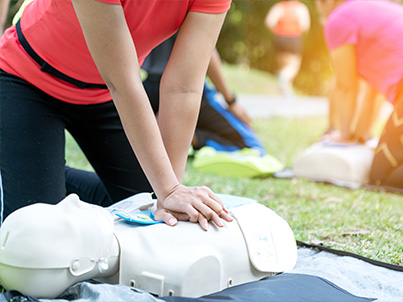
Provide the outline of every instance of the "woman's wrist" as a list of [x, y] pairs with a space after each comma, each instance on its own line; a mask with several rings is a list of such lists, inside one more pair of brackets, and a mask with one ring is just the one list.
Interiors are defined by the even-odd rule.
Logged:
[[163, 202], [181, 185], [181, 183], [177, 182], [175, 183], [174, 183], [170, 186], [166, 186], [158, 193], [159, 192], [155, 192], [158, 200], [163, 204]]
[[232, 94], [231, 98], [227, 99], [226, 100], [226, 104], [227, 102], [228, 106], [230, 106], [236, 103], [237, 101], [236, 95], [234, 94]]

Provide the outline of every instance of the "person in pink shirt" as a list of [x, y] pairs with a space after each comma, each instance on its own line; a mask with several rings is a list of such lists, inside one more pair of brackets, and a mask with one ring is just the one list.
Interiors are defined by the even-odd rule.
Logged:
[[[368, 137], [371, 124], [377, 111], [377, 93], [381, 94], [394, 105], [394, 110], [384, 129], [377, 147], [370, 174], [370, 183], [394, 189], [403, 189], [403, 43], [401, 36], [403, 29], [403, 6], [388, 0], [365, 1], [361, 0], [316, 0], [315, 4], [320, 14], [326, 19], [325, 30], [325, 37], [331, 56], [335, 77], [335, 83], [329, 97], [336, 117], [335, 124], [339, 132], [332, 140], [347, 142], [364, 142]], [[363, 80], [367, 85], [365, 99], [360, 110], [358, 108], [359, 85]], [[354, 114], [358, 114], [357, 124], [354, 128], [352, 123]]]
[[[34, 0], [26, 6], [18, 23], [7, 30], [0, 41], [0, 110], [1, 114], [0, 157], [1, 220], [18, 208], [35, 202], [56, 203], [66, 196], [64, 148], [66, 129], [73, 135], [105, 186], [112, 203], [139, 192], [155, 192], [159, 202], [156, 218], [174, 226], [178, 219], [197, 222], [207, 231], [209, 220], [222, 227], [222, 219], [231, 221], [221, 200], [208, 187], [186, 187], [182, 182], [188, 152], [197, 119], [206, 70], [231, 0]], [[153, 48], [179, 30], [175, 47], [161, 81], [161, 99], [158, 123], [155, 118], [141, 81], [140, 67], [144, 59]]]

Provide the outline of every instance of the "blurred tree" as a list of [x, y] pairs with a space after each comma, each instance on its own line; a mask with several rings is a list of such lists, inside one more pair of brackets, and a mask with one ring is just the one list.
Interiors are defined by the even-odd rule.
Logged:
[[[217, 46], [222, 59], [232, 64], [240, 64], [272, 73], [276, 72], [276, 64], [272, 42], [272, 33], [264, 26], [264, 20], [267, 13], [272, 6], [282, 0], [233, 0], [232, 5], [225, 22]], [[325, 95], [331, 76], [330, 63], [324, 39], [323, 30], [319, 17], [315, 9], [313, 0], [300, 0], [308, 6], [311, 16], [311, 29], [305, 36], [303, 57], [301, 69], [294, 83], [295, 87], [302, 92], [309, 95]]]

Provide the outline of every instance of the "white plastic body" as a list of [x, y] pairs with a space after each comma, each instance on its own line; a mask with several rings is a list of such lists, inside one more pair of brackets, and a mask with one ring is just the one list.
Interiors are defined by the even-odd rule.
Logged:
[[[143, 227], [131, 225], [122, 221], [115, 224], [115, 234], [120, 243], [121, 250], [120, 261], [119, 283], [142, 289], [158, 296], [182, 296], [195, 297], [219, 291], [231, 286], [260, 279], [278, 272], [291, 270], [296, 262], [297, 250], [293, 234], [287, 223], [274, 212], [259, 204], [251, 204], [235, 208], [233, 212], [238, 212], [239, 220], [243, 223], [252, 224], [256, 222], [254, 228], [249, 225], [242, 230], [237, 220], [225, 224], [224, 228], [219, 228], [210, 223], [208, 232], [203, 231], [198, 224], [180, 222], [174, 227], [170, 227], [164, 224], [160, 224]], [[245, 241], [244, 232], [249, 234], [249, 244]]]
[[[256, 280], [269, 275], [293, 269], [296, 263], [297, 251], [294, 235], [287, 222], [274, 212], [261, 204], [253, 203], [229, 207], [231, 213], [235, 219], [220, 229], [211, 222], [208, 231], [203, 231], [198, 224], [189, 222], [179, 222], [177, 226], [171, 227], [165, 224], [141, 225], [120, 221], [114, 223], [111, 215], [105, 209], [87, 204], [79, 200], [77, 195], [71, 195], [57, 205], [36, 204], [21, 209], [11, 214], [5, 221], [0, 230], [0, 281], [7, 290], [15, 290], [39, 298], [55, 298], [74, 283], [95, 278], [100, 278], [109, 283], [119, 283], [142, 289], [158, 296], [167, 296], [172, 295], [194, 297], [212, 293], [234, 285]], [[234, 205], [242, 198], [230, 196], [221, 196], [224, 202], [232, 200]]]
[[[53, 268], [25, 268], [7, 265], [0, 262], [0, 282], [4, 288], [11, 290], [16, 290], [23, 293], [37, 298], [52, 299], [57, 297], [61, 294], [68, 288], [74, 284], [83, 281], [96, 278], [101, 275], [97, 267], [93, 268], [91, 271], [79, 276], [72, 275], [69, 267]], [[119, 268], [119, 257], [108, 257], [110, 268], [106, 276], [115, 274]]]
[[355, 188], [368, 183], [369, 173], [374, 155], [373, 149], [365, 145], [354, 145], [342, 147], [336, 146], [327, 146], [320, 142], [314, 144], [308, 148], [296, 158], [293, 168], [295, 176], [310, 179], [316, 181], [322, 181], [332, 183], [337, 185]]

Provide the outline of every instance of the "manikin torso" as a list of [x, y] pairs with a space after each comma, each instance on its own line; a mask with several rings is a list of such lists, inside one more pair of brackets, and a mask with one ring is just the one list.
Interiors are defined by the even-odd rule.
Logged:
[[317, 181], [329, 182], [338, 185], [355, 188], [368, 183], [370, 170], [374, 156], [374, 150], [371, 146], [359, 144], [343, 144], [324, 142], [317, 142], [305, 150], [296, 158], [293, 169], [295, 176], [309, 179]]

